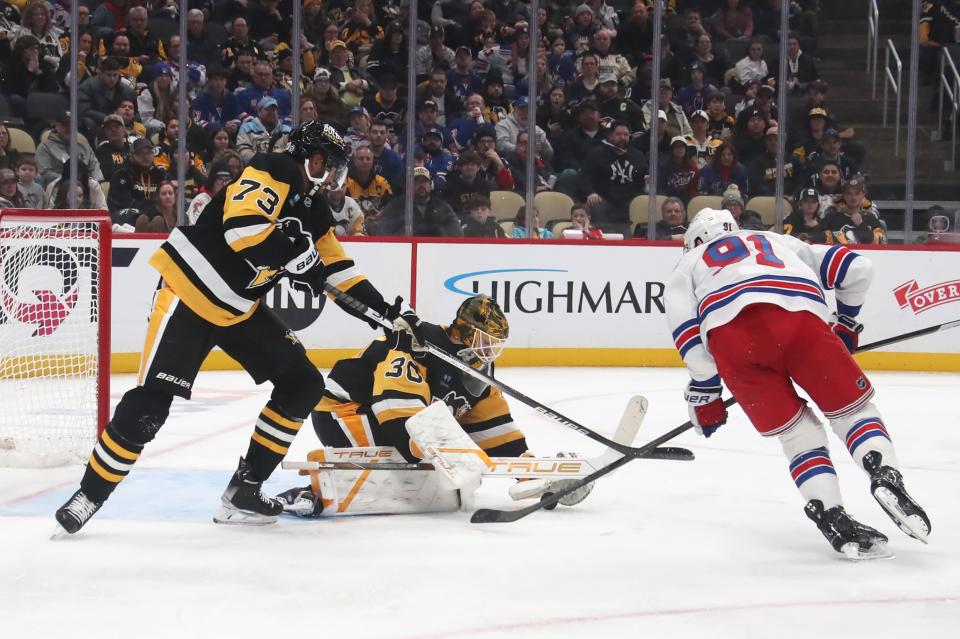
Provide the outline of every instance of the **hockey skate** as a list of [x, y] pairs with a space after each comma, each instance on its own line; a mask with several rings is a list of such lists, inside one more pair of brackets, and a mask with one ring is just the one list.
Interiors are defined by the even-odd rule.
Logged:
[[913, 498], [906, 492], [901, 473], [892, 467], [882, 465], [882, 455], [876, 451], [872, 451], [863, 458], [864, 467], [871, 476], [871, 492], [883, 509], [905, 534], [928, 544], [928, 536], [931, 530], [930, 521], [925, 512]]
[[892, 558], [893, 554], [887, 547], [888, 538], [880, 532], [853, 519], [841, 505], [825, 510], [821, 500], [810, 500], [804, 508], [807, 515], [817, 526], [834, 549], [852, 560]]
[[241, 456], [238, 467], [221, 498], [221, 507], [213, 518], [214, 522], [224, 524], [261, 525], [275, 523], [283, 508], [281, 502], [264, 495], [261, 489], [263, 484], [256, 479], [246, 461]]
[[308, 486], [289, 489], [278, 494], [276, 498], [281, 504], [283, 509], [283, 513], [299, 517], [308, 518], [319, 517], [323, 511], [324, 507], [323, 503], [319, 496], [314, 494], [311, 488]]
[[73, 534], [79, 531], [85, 524], [100, 508], [104, 502], [97, 502], [89, 499], [81, 490], [76, 491], [67, 502], [56, 511], [55, 518], [58, 523], [66, 533]]

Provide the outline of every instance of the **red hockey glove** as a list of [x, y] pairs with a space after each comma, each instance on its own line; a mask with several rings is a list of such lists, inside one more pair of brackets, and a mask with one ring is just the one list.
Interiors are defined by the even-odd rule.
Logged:
[[721, 398], [722, 388], [719, 376], [714, 377], [703, 381], [691, 380], [687, 387], [684, 396], [687, 402], [691, 421], [694, 425], [698, 433], [708, 438], [727, 421], [727, 411]]
[[849, 352], [852, 354], [858, 349], [859, 333], [865, 328], [853, 318], [845, 315], [837, 315], [835, 323], [831, 323], [831, 328], [843, 343]]

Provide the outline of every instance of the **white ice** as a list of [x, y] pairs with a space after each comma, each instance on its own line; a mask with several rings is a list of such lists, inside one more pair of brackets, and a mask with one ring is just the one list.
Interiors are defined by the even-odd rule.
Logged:
[[[0, 638], [81, 637], [265, 637], [300, 632], [319, 637], [383, 638], [736, 637], [942, 638], [960, 636], [960, 423], [956, 399], [960, 374], [872, 374], [878, 402], [892, 435], [912, 494], [928, 509], [933, 525], [929, 547], [900, 533], [869, 495], [867, 481], [834, 437], [831, 448], [848, 508], [855, 517], [886, 532], [897, 555], [894, 560], [853, 563], [836, 556], [804, 513], [777, 442], [759, 438], [740, 411], [709, 441], [688, 432], [672, 442], [695, 450], [695, 462], [635, 460], [607, 479], [580, 506], [537, 513], [515, 524], [469, 524], [469, 513], [292, 520], [261, 528], [215, 526], [211, 521], [219, 496], [247, 443], [252, 421], [270, 392], [240, 373], [201, 373], [193, 401], [176, 401], [169, 421], [129, 477], [86, 528], [75, 537], [52, 541], [53, 512], [74, 490], [82, 469], [0, 470]], [[686, 420], [681, 369], [501, 369], [506, 382], [575, 419], [610, 435], [630, 394], [644, 393], [651, 409], [636, 441], [645, 442]], [[601, 447], [515, 403], [514, 412], [534, 451], [547, 455], [563, 449], [596, 455]], [[507, 484], [490, 480], [480, 489], [480, 506], [517, 507], [506, 495]], [[288, 458], [301, 460], [317, 440], [306, 426]], [[291, 471], [278, 471], [267, 485], [276, 492], [302, 481]], [[113, 380], [114, 400], [133, 382], [128, 375]]]

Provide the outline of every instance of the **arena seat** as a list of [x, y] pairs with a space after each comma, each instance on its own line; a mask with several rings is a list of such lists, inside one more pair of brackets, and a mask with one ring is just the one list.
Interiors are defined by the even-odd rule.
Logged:
[[563, 219], [568, 219], [570, 215], [570, 211], [574, 204], [573, 200], [567, 195], [563, 193], [555, 191], [545, 191], [536, 194], [534, 198], [534, 204], [540, 215], [542, 225], [546, 220]]
[[[772, 196], [757, 196], [750, 199], [745, 206], [745, 210], [753, 210], [760, 214], [763, 224], [769, 227], [775, 224], [775, 220], [776, 198]], [[790, 202], [783, 198], [783, 205], [784, 217], [790, 214], [791, 210]]]
[[492, 213], [497, 220], [507, 220], [512, 221], [515, 217], [519, 208], [525, 206], [525, 199], [517, 193], [510, 191], [492, 191], [490, 195]]
[[687, 207], [688, 220], [692, 220], [696, 213], [705, 208], [709, 208], [720, 209], [722, 201], [722, 196], [703, 195], [692, 198]]
[[[647, 224], [649, 221], [649, 209], [648, 205], [649, 199], [649, 195], [643, 194], [635, 197], [631, 202], [629, 208], [629, 215], [631, 223], [634, 227], [638, 224]], [[667, 196], [656, 195], [656, 212], [659, 213]]]
[[11, 149], [14, 149], [21, 153], [27, 153], [34, 154], [36, 151], [36, 145], [32, 137], [25, 131], [15, 128], [8, 128]]

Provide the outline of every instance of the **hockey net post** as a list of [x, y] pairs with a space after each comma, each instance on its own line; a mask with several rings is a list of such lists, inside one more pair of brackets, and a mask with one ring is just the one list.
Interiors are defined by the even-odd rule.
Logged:
[[0, 209], [0, 403], [0, 466], [45, 467], [83, 461], [109, 419], [111, 267], [111, 218], [105, 211]]

